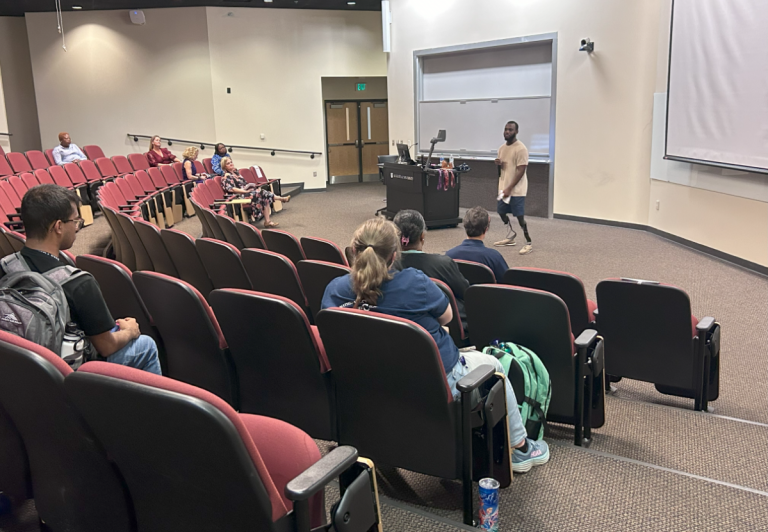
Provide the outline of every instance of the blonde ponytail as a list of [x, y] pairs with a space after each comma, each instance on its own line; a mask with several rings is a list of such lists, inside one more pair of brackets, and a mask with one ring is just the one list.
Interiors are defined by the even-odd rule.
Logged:
[[389, 269], [399, 248], [397, 230], [393, 223], [381, 218], [374, 218], [365, 222], [355, 231], [351, 244], [355, 257], [351, 272], [352, 286], [356, 296], [354, 307], [358, 308], [364, 304], [375, 306], [382, 293], [380, 288], [385, 281], [392, 279]]

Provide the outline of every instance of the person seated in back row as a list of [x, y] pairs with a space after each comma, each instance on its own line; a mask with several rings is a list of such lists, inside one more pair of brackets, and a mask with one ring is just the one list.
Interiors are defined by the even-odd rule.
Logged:
[[215, 153], [211, 159], [211, 164], [214, 174], [218, 175], [223, 176], [225, 172], [222, 166], [222, 159], [228, 157], [231, 161], [231, 156], [228, 155], [228, 151], [226, 145], [222, 143], [217, 143], [214, 148]]
[[427, 253], [423, 251], [426, 234], [426, 225], [422, 214], [415, 210], [400, 210], [393, 221], [399, 232], [402, 251], [399, 259], [395, 264], [396, 269], [414, 268], [420, 270], [429, 277], [441, 280], [449, 286], [455, 298], [463, 327], [467, 331], [467, 323], [464, 302], [465, 291], [469, 287], [469, 283], [462, 275], [453, 259], [445, 255]]
[[[112, 317], [96, 280], [90, 273], [84, 274], [63, 285], [70, 312], [70, 319], [87, 338], [95, 351], [94, 356], [107, 361], [136, 368], [161, 375], [157, 346], [152, 338], [141, 334], [136, 319], [128, 317], [116, 320]], [[33, 187], [26, 192], [21, 202], [21, 215], [26, 231], [26, 245], [17, 255], [26, 269], [39, 273], [45, 273], [64, 264], [58, 259], [60, 251], [69, 249], [74, 243], [77, 233], [84, 223], [77, 210], [81, 199], [75, 192], [53, 184], [44, 184]], [[8, 273], [0, 270], [0, 275]]]
[[[400, 252], [400, 237], [394, 224], [380, 217], [366, 221], [355, 231], [351, 244], [354, 259], [351, 273], [332, 280], [326, 288], [321, 305], [323, 309], [335, 307], [360, 309], [407, 319], [423, 327], [433, 338], [438, 350], [450, 389], [455, 399], [461, 397], [456, 387], [459, 380], [481, 365], [490, 365], [503, 374], [503, 366], [494, 356], [471, 350], [460, 352], [443, 326], [452, 320], [452, 309], [445, 294], [422, 271], [407, 267], [399, 272], [392, 267]], [[550, 460], [547, 442], [534, 440], [527, 437], [514, 392], [509, 380], [505, 379], [505, 392], [508, 415], [509, 439], [512, 449], [512, 470], [521, 473]], [[399, 371], [409, 371], [406, 366]]]
[[246, 182], [239, 174], [230, 158], [224, 157], [221, 161], [221, 166], [225, 173], [221, 183], [222, 188], [229, 194], [233, 193], [250, 196], [251, 200], [251, 215], [254, 222], [264, 219], [265, 221], [264, 228], [278, 227], [279, 223], [271, 221], [270, 217], [271, 213], [271, 206], [275, 200], [279, 200], [287, 204], [290, 200], [290, 195], [284, 197], [276, 195], [270, 191], [263, 188], [257, 188], [255, 184]]
[[509, 267], [502, 255], [495, 249], [486, 247], [483, 242], [490, 227], [491, 218], [487, 210], [478, 206], [467, 210], [463, 219], [463, 224], [467, 237], [461, 244], [447, 251], [446, 255], [454, 259], [476, 262], [488, 266], [493, 272], [497, 282], [501, 282], [504, 274]]
[[182, 167], [183, 171], [183, 180], [187, 180], [191, 181], [203, 179], [203, 180], [208, 178], [208, 174], [199, 174], [196, 172], [195, 161], [197, 160], [199, 152], [198, 148], [190, 146], [184, 150]]
[[70, 134], [61, 131], [58, 136], [60, 144], [53, 149], [53, 156], [55, 164], [61, 166], [67, 163], [88, 159], [82, 151], [77, 145], [71, 142]]
[[166, 148], [161, 148], [161, 140], [160, 136], [156, 135], [150, 139], [150, 150], [145, 154], [151, 167], [158, 167], [159, 165], [172, 164], [175, 162], [179, 162], [178, 158], [174, 155]]

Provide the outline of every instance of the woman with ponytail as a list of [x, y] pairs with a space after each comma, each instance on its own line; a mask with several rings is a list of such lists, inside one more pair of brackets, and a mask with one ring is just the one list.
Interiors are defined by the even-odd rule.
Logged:
[[[399, 234], [395, 225], [383, 218], [374, 218], [365, 222], [355, 231], [350, 247], [354, 259], [351, 273], [333, 280], [327, 286], [322, 302], [322, 308], [336, 307], [361, 309], [411, 320], [425, 329], [433, 338], [438, 348], [448, 383], [456, 399], [460, 396], [456, 389], [458, 381], [480, 365], [492, 365], [499, 373], [504, 371], [496, 357], [475, 351], [465, 351], [460, 353], [444, 326], [448, 324], [453, 316], [447, 297], [423, 272], [413, 268], [406, 268], [399, 271], [394, 268], [394, 263], [401, 251]], [[510, 439], [514, 448], [512, 455], [513, 468], [514, 472], [526, 472], [534, 465], [546, 463], [549, 458], [549, 450], [546, 442], [527, 438], [511, 384], [505, 379]]]

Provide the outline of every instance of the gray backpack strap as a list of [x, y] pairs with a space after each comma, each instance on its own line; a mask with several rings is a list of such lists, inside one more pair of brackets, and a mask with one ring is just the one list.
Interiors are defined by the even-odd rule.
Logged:
[[27, 271], [31, 271], [27, 263], [21, 254], [21, 252], [17, 252], [7, 256], [0, 260], [0, 267], [5, 275], [18, 272]]
[[81, 277], [91, 275], [87, 272], [81, 270], [69, 265], [62, 265], [46, 272], [43, 275], [50, 280], [62, 286], [62, 287], [67, 283], [73, 280]]

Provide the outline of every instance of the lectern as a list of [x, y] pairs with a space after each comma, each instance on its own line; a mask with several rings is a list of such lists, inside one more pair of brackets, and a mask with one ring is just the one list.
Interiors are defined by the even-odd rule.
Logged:
[[[460, 172], [456, 170], [451, 170], [440, 175], [440, 169], [423, 168], [418, 165], [391, 163], [383, 163], [383, 170], [384, 183], [386, 187], [387, 207], [381, 211], [388, 218], [392, 218], [402, 209], [415, 209], [423, 215], [428, 228], [447, 227], [454, 227], [463, 221], [459, 217]], [[445, 179], [446, 173], [450, 175]]]

